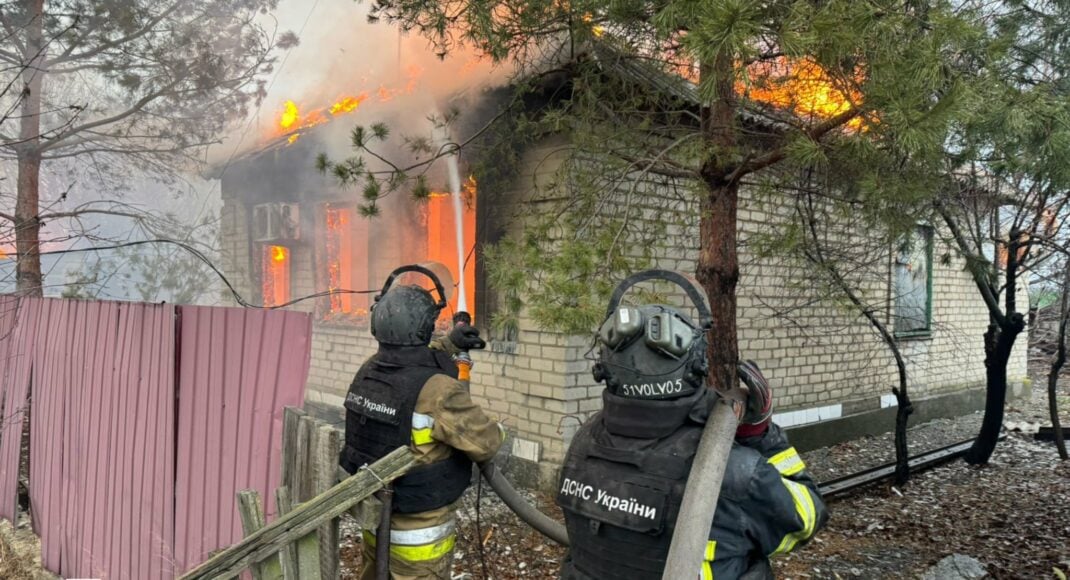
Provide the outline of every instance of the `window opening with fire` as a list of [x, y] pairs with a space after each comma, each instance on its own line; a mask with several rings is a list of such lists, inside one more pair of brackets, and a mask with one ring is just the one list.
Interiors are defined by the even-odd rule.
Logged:
[[262, 302], [265, 307], [278, 306], [291, 301], [291, 273], [290, 252], [289, 248], [279, 245], [270, 245], [264, 244], [261, 250]]
[[369, 295], [346, 293], [338, 290], [365, 290], [375, 286], [369, 279], [368, 266], [368, 222], [358, 214], [352, 205], [341, 203], [324, 203], [320, 212], [323, 225], [319, 246], [322, 250], [320, 280], [329, 294], [319, 305], [321, 320], [325, 322], [356, 324], [366, 324], [368, 316]]
[[[426, 208], [427, 260], [441, 263], [447, 267], [457, 287], [438, 321], [440, 325], [448, 324], [454, 313], [458, 311], [459, 299], [459, 253], [457, 247], [457, 235], [452, 193], [434, 190], [428, 198]], [[476, 208], [477, 182], [471, 175], [463, 184], [461, 209], [463, 226], [462, 241], [462, 253], [464, 261], [464, 282], [467, 312], [476, 320], [476, 262], [475, 258], [476, 230]]]

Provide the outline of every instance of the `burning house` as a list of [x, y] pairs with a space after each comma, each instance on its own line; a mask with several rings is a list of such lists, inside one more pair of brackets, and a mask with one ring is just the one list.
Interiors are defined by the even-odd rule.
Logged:
[[[344, 97], [303, 117], [299, 106], [290, 102], [280, 114], [278, 131], [266, 145], [228, 164], [222, 172], [222, 243], [227, 275], [240, 293], [268, 305], [282, 305], [302, 297], [317, 296], [289, 307], [313, 312], [316, 320], [306, 407], [334, 419], [340, 418], [345, 393], [358, 367], [377, 349], [368, 329], [369, 300], [391, 270], [402, 264], [435, 261], [448, 265], [455, 280], [464, 277], [468, 309], [490, 340], [488, 350], [475, 354], [471, 388], [474, 397], [513, 431], [511, 452], [530, 485], [551, 485], [570, 438], [582, 421], [601, 407], [601, 387], [593, 381], [586, 357], [590, 338], [545, 331], [522, 311], [512, 329], [489, 331], [491, 318], [500, 309], [498, 292], [486, 281], [483, 250], [524, 223], [514, 217], [546, 210], [531, 202], [534, 191], [555, 187], [553, 176], [566, 135], [547, 135], [524, 149], [513, 177], [484, 187], [478, 174], [463, 179], [463, 247], [458, 248], [450, 196], [441, 192], [419, 201], [403, 193], [383, 197], [379, 216], [369, 220], [359, 213], [360, 192], [342, 189], [334, 178], [316, 171], [316, 154], [349, 150], [347, 131], [358, 122], [405, 123], [419, 107], [401, 94], [386, 94], [383, 99]], [[773, 313], [790, 299], [793, 271], [778, 263], [756, 257], [744, 244], [738, 300], [741, 354], [758, 362], [776, 387], [777, 421], [794, 431], [793, 442], [805, 448], [892, 429], [895, 400], [889, 389], [896, 383], [895, 366], [865, 321], [819, 303], [803, 309], [805, 316], [838, 325], [835, 333], [820, 336], [797, 324], [784, 324]], [[981, 409], [985, 378], [981, 337], [988, 314], [960, 261], [933, 258], [948, 253], [930, 227], [921, 224], [909, 249], [890, 253], [873, 285], [893, 297], [885, 315], [908, 362], [916, 422]], [[696, 270], [697, 208], [686, 205], [679, 209], [682, 226], [671, 228], [650, 254], [654, 265], [688, 273]], [[775, 225], [783, 217], [745, 190], [740, 193], [739, 232], [742, 239]], [[606, 62], [606, 71], [658, 91], [680, 91], [629, 62]], [[1015, 395], [1027, 388], [1024, 347], [1013, 355], [1010, 376]], [[642, 183], [638, 188], [654, 208], [670, 197], [657, 183]], [[447, 191], [446, 164], [437, 161], [428, 169], [428, 183]], [[404, 160], [412, 153], [400, 147], [382, 154]], [[696, 98], [686, 91], [673, 96], [685, 101]], [[341, 293], [340, 289], [369, 290], [362, 294]], [[484, 95], [480, 102], [489, 109], [493, 99]], [[444, 317], [456, 309], [456, 295]], [[375, 113], [357, 117], [366, 106]], [[469, 115], [483, 120], [494, 113]], [[774, 106], [776, 94], [764, 96]], [[457, 255], [464, 255], [462, 274]]]

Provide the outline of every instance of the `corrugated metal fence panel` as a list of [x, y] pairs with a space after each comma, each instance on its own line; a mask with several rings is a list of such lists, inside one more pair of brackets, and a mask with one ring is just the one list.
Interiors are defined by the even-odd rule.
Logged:
[[29, 489], [32, 519], [35, 530], [41, 538], [42, 562], [46, 568], [59, 571], [62, 541], [65, 531], [62, 521], [63, 465], [63, 442], [65, 399], [64, 393], [68, 386], [64, 374], [68, 369], [70, 331], [67, 327], [68, 304], [54, 300], [43, 300], [33, 355], [31, 404]]
[[30, 492], [34, 524], [41, 536], [43, 565], [65, 577], [124, 578], [171, 578], [173, 530], [174, 432], [174, 307], [148, 304], [41, 300], [34, 352]]
[[22, 434], [31, 374], [33, 356], [37, 331], [37, 320], [41, 307], [41, 302], [36, 300], [20, 299], [17, 306], [15, 326], [8, 353], [9, 364], [5, 379], [2, 433], [0, 440], [0, 516], [14, 522], [16, 517], [19, 464], [22, 446]]
[[203, 561], [212, 552], [242, 538], [235, 495], [241, 489], [257, 489], [265, 500], [268, 517], [274, 516], [274, 489], [279, 485], [283, 407], [302, 405], [310, 360], [311, 318], [304, 313], [201, 307], [179, 307], [179, 404], [175, 544], [176, 567], [180, 573]]
[[[19, 304], [19, 299], [13, 296], [0, 296], [0, 412], [2, 412], [2, 403], [7, 383], [7, 376], [13, 360], [9, 351], [15, 329]], [[0, 419], [5, 415], [0, 414]]]
[[[2, 453], [2, 445], [4, 438], [9, 438], [6, 433], [17, 433], [13, 427], [21, 405], [15, 402], [15, 394], [12, 395], [12, 406], [10, 411], [4, 408], [3, 402], [7, 394], [9, 387], [14, 381], [15, 369], [18, 355], [21, 351], [21, 347], [12, 349], [12, 345], [15, 341], [16, 323], [18, 319], [20, 300], [13, 296], [0, 296], [0, 453]], [[0, 515], [4, 512], [9, 504], [14, 505], [15, 496], [0, 494]], [[5, 488], [0, 482], [0, 491]], [[0, 473], [4, 473], [4, 469], [0, 468]]]

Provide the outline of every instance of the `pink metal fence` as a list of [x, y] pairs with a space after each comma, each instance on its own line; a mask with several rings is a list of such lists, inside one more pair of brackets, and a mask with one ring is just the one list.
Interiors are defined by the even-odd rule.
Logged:
[[39, 301], [38, 330], [32, 355], [31, 447], [30, 496], [34, 525], [42, 540], [43, 564], [67, 577], [171, 578], [174, 464], [170, 457], [174, 446], [174, 306], [143, 304], [45, 300]]
[[278, 483], [283, 406], [301, 404], [309, 364], [310, 318], [297, 313], [125, 303], [0, 298], [0, 383], [5, 421], [0, 436], [0, 517], [14, 519], [23, 415], [31, 387], [31, 467], [29, 486], [34, 526], [42, 538], [43, 560], [47, 568], [66, 577], [127, 578], [170, 578], [202, 561], [210, 551], [234, 542], [240, 537], [234, 493], [242, 488], [258, 488], [266, 498]]
[[178, 483], [176, 498], [176, 560], [183, 571], [204, 560], [210, 552], [240, 540], [241, 528], [234, 495], [240, 489], [257, 489], [264, 500], [267, 517], [274, 515], [274, 489], [279, 485], [283, 412], [284, 406], [301, 406], [310, 362], [311, 318], [304, 313], [200, 307], [180, 308], [179, 378]]
[[0, 517], [14, 521], [17, 511], [17, 495], [24, 412], [26, 408], [35, 339], [37, 335], [37, 315], [42, 304], [38, 301], [22, 301], [5, 296], [2, 305], [5, 323], [12, 326], [4, 330], [5, 342], [3, 356], [5, 368], [0, 392], [3, 396], [2, 422], [0, 432]]

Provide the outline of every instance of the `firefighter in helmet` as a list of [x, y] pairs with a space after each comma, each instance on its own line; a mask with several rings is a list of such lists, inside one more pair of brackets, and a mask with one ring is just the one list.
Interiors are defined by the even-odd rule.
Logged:
[[[705, 387], [709, 310], [697, 288], [677, 273], [654, 270], [634, 275], [618, 286], [595, 342], [599, 352], [593, 370], [595, 380], [605, 383], [603, 410], [589, 419], [575, 435], [565, 460], [556, 501], [564, 511], [571, 549], [563, 563], [561, 578], [571, 580], [661, 579], [691, 464], [717, 395]], [[772, 407], [769, 386], [755, 363], [745, 360], [737, 369], [748, 394], [747, 404], [739, 406], [740, 425], [730, 454], [701, 569], [695, 571], [697, 579], [773, 578], [768, 557], [787, 552], [809, 540], [828, 518], [822, 499], [800, 456], [790, 444], [782, 430], [770, 420]], [[665, 305], [619, 306], [623, 293], [638, 281], [660, 278], [680, 285], [695, 304], [702, 320], [697, 325], [683, 312]]]
[[[454, 505], [472, 481], [472, 464], [488, 460], [497, 453], [503, 438], [502, 430], [472, 400], [465, 386], [458, 379], [458, 368], [451, 356], [461, 351], [485, 346], [474, 326], [456, 326], [447, 337], [430, 344], [435, 323], [445, 303], [444, 289], [435, 274], [420, 266], [406, 266], [393, 271], [371, 309], [371, 332], [380, 345], [378, 351], [361, 367], [351, 385], [345, 401], [346, 417], [345, 443], [340, 459], [341, 466], [351, 474], [402, 446], [408, 446], [417, 457], [418, 466], [393, 482], [393, 491], [390, 542], [390, 577], [396, 580], [449, 578], [455, 539]], [[398, 275], [411, 271], [422, 273], [434, 281], [439, 297], [436, 302], [431, 293], [416, 285], [390, 286]], [[364, 530], [363, 579], [375, 578], [375, 530]]]

